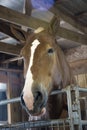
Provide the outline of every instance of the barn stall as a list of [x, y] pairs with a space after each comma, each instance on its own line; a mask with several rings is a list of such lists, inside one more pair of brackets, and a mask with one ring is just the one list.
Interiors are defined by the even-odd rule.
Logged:
[[[4, 0], [6, 1], [0, 0], [0, 60], [0, 87], [0, 100], [2, 100], [16, 98], [10, 101], [6, 100], [6, 102], [2, 101], [0, 107], [0, 118], [1, 122], [0, 129], [25, 129], [35, 127], [33, 128], [38, 127], [39, 130], [42, 127], [47, 127], [44, 129], [48, 129], [48, 127], [56, 128], [61, 129], [67, 129], [67, 127], [69, 127], [68, 129], [73, 130], [75, 125], [77, 126], [79, 130], [82, 129], [82, 124], [87, 125], [87, 121], [85, 120], [83, 121], [81, 116], [80, 105], [80, 101], [81, 100], [84, 100], [85, 104], [85, 112], [87, 111], [86, 102], [86, 96], [84, 97], [80, 97], [80, 99], [78, 99], [79, 95], [79, 92], [87, 92], [86, 88], [87, 86], [87, 30], [87, 4], [86, 0], [79, 0], [81, 1], [75, 0], [76, 1], [72, 0], [71, 1], [67, 0], [62, 0], [50, 1], [46, 2], [45, 0], [40, 1], [28, 0], [19, 0], [21, 1], [13, 0]], [[68, 87], [66, 85], [66, 89], [53, 93], [66, 93], [67, 97], [68, 107], [68, 118], [64, 119], [52, 120], [28, 122], [24, 122], [28, 120], [28, 116], [21, 106], [20, 103], [16, 103], [21, 99], [17, 97], [19, 97], [21, 93], [23, 86], [24, 82], [23, 73], [23, 64], [22, 57], [20, 57], [20, 51], [24, 45], [24, 43], [20, 43], [16, 37], [13, 34], [10, 27], [12, 25], [22, 29], [24, 32], [28, 32], [32, 31], [36, 29], [40, 26], [45, 28], [52, 32], [54, 36], [56, 36], [58, 43], [64, 52], [65, 55], [69, 63], [77, 81], [78, 85], [77, 89], [76, 87], [72, 90]], [[73, 91], [74, 94], [77, 102], [73, 105], [71, 99], [72, 91]], [[17, 102], [15, 103], [8, 104], [8, 102]], [[8, 105], [6, 105], [7, 102]]]

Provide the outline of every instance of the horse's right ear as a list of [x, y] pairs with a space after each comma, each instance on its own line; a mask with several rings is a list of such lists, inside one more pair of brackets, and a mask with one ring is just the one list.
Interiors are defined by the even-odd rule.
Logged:
[[27, 32], [23, 31], [22, 29], [15, 26], [11, 25], [11, 30], [14, 35], [19, 41], [24, 42], [26, 41], [27, 36]]

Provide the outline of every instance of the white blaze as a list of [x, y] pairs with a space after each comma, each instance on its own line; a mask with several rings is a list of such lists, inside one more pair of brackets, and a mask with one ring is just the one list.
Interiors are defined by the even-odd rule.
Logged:
[[28, 110], [32, 110], [33, 108], [33, 95], [31, 89], [33, 81], [33, 76], [32, 75], [31, 68], [33, 64], [33, 60], [35, 51], [37, 47], [40, 43], [38, 40], [34, 40], [33, 44], [32, 42], [31, 51], [30, 49], [31, 53], [28, 69], [27, 71], [25, 83], [23, 91], [24, 95], [23, 98], [27, 107], [30, 109]]

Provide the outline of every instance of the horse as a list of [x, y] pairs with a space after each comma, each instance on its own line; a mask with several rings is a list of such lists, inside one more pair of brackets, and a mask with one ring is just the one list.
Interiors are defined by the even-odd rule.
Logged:
[[21, 56], [25, 57], [24, 58], [24, 72], [25, 82], [23, 90], [21, 96], [21, 101], [24, 108], [25, 108], [29, 115], [32, 115], [32, 117], [44, 117], [47, 119], [57, 119], [61, 117], [63, 110], [67, 109], [66, 96], [62, 94], [59, 94], [50, 96], [50, 93], [55, 90], [60, 90], [71, 84], [74, 84], [75, 81], [70, 68], [63, 52], [60, 47], [59, 47], [55, 37], [50, 33], [42, 28], [38, 28], [38, 29], [30, 33], [22, 31], [21, 29], [15, 27], [11, 27], [11, 29], [13, 33], [21, 42], [25, 44], [21, 51]]

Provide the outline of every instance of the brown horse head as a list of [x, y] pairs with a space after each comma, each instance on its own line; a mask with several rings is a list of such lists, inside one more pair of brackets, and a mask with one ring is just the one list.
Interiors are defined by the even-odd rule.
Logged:
[[24, 58], [24, 63], [25, 79], [25, 83], [21, 98], [22, 99], [22, 103], [27, 110], [28, 110], [30, 114], [35, 115], [41, 114], [44, 113], [46, 105], [49, 95], [51, 91], [57, 89], [61, 89], [70, 83], [72, 79], [69, 67], [61, 50], [56, 42], [54, 37], [45, 31], [43, 31], [37, 34], [37, 31], [36, 31], [30, 35], [29, 36], [26, 32], [26, 37], [25, 34], [21, 32], [17, 29], [12, 29], [13, 32], [17, 37], [21, 41], [25, 40], [25, 44], [26, 43], [21, 52], [21, 54]]

